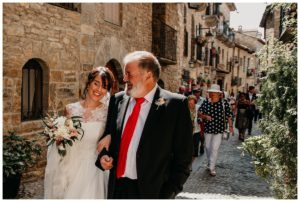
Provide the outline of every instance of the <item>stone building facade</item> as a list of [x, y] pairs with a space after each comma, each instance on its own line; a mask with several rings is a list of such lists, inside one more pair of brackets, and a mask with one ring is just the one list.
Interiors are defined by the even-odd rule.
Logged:
[[251, 30], [249, 33], [249, 30], [244, 30], [240, 27], [238, 31], [235, 31], [235, 40], [234, 57], [233, 61], [234, 65], [234, 70], [232, 73], [232, 79], [231, 92], [235, 93], [235, 94], [239, 91], [246, 92], [249, 86], [255, 86], [259, 92], [259, 84], [258, 75], [260, 70], [259, 65], [259, 61], [256, 55], [265, 43], [261, 38], [261, 34], [257, 31]]
[[202, 86], [203, 83], [218, 83], [222, 88], [226, 90], [229, 88], [231, 79], [229, 74], [231, 71], [230, 60], [233, 56], [234, 38], [233, 30], [229, 28], [230, 12], [236, 10], [235, 3], [187, 3], [184, 8], [184, 24], [183, 24], [185, 33], [184, 37], [186, 42], [184, 49], [184, 64], [183, 73], [181, 81], [181, 84], [187, 88], [190, 93], [191, 89], [191, 85], [198, 85]]
[[284, 22], [284, 18], [292, 18], [297, 19], [297, 3], [289, 3], [291, 4], [290, 8], [285, 8], [282, 6], [272, 8], [275, 4], [271, 4], [267, 6], [263, 15], [260, 23], [260, 27], [264, 28], [264, 37], [266, 41], [270, 38], [276, 38], [284, 42], [288, 42], [293, 36], [293, 35], [290, 28], [289, 30], [289, 25], [285, 25]]

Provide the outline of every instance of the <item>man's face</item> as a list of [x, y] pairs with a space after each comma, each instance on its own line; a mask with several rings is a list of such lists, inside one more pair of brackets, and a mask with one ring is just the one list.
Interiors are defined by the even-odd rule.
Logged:
[[126, 94], [132, 97], [137, 98], [143, 97], [143, 96], [147, 94], [146, 89], [146, 83], [147, 71], [142, 69], [138, 67], [138, 61], [133, 61], [135, 62], [128, 63], [124, 68], [124, 77], [123, 79], [126, 84], [125, 89]]
[[250, 90], [250, 93], [254, 94], [255, 93], [255, 89], [254, 88]]
[[193, 94], [198, 98], [199, 98], [201, 94], [200, 91], [194, 91]]

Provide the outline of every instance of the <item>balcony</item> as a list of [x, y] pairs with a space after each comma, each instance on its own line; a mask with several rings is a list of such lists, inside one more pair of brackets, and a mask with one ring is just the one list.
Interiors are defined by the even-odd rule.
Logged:
[[229, 29], [228, 39], [229, 40], [225, 41], [225, 43], [228, 47], [233, 48], [235, 45], [235, 34], [233, 30]]
[[219, 73], [227, 74], [230, 73], [229, 71], [225, 69], [225, 64], [217, 64], [216, 67], [216, 71]]
[[160, 20], [155, 18], [153, 18], [152, 25], [153, 40], [152, 41], [152, 52], [156, 55], [158, 59], [163, 65], [176, 64], [177, 62], [176, 56], [177, 44], [177, 31], [171, 27]]
[[201, 12], [205, 10], [207, 8], [208, 4], [209, 3], [189, 3], [189, 8], [197, 10], [195, 11], [197, 12]]
[[211, 3], [213, 4], [209, 4], [206, 9], [205, 15], [202, 16], [202, 18], [204, 21], [207, 27], [211, 27], [216, 26], [219, 22], [219, 18], [220, 12], [219, 5], [222, 3]]
[[220, 41], [224, 42], [227, 46], [232, 47], [234, 47], [235, 36], [234, 32], [229, 26], [226, 22], [224, 22], [220, 24], [219, 25], [216, 32], [216, 36]]

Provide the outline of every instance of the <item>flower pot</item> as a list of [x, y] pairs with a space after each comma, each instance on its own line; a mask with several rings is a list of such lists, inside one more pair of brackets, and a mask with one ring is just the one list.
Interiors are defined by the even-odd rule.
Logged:
[[19, 174], [11, 176], [8, 177], [4, 176], [3, 177], [3, 199], [15, 199], [18, 193], [20, 185], [21, 177], [21, 175]]

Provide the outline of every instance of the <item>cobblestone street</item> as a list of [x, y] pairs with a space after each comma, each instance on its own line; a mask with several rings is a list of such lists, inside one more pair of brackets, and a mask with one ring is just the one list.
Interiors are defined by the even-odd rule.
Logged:
[[[254, 168], [251, 163], [251, 158], [249, 155], [241, 156], [241, 150], [237, 148], [242, 144], [238, 140], [237, 130], [235, 132], [235, 137], [230, 137], [229, 141], [223, 141], [220, 147], [216, 170], [217, 172], [217, 177], [211, 177], [206, 170], [206, 158], [205, 154], [195, 159], [193, 166], [193, 170], [187, 182], [185, 183], [183, 191], [177, 197], [177, 199], [259, 199], [272, 199], [272, 195], [267, 183], [255, 174]], [[21, 187], [18, 199], [43, 199], [43, 179], [36, 182], [28, 183]], [[261, 132], [254, 126], [253, 135], [257, 135]]]
[[[220, 147], [219, 152], [216, 169], [217, 175], [216, 177], [211, 177], [206, 169], [207, 162], [205, 153], [197, 158], [195, 160], [193, 164], [193, 171], [184, 186], [183, 192], [182, 192], [176, 197], [179, 199], [254, 199], [261, 198], [272, 199], [272, 195], [268, 185], [262, 178], [256, 176], [253, 165], [251, 163], [251, 157], [247, 154], [242, 157], [241, 150], [237, 148], [242, 145], [238, 139], [238, 132], [236, 129], [234, 137], [230, 137], [229, 141], [223, 141]], [[253, 135], [258, 135], [261, 133], [255, 124], [253, 130]]]

